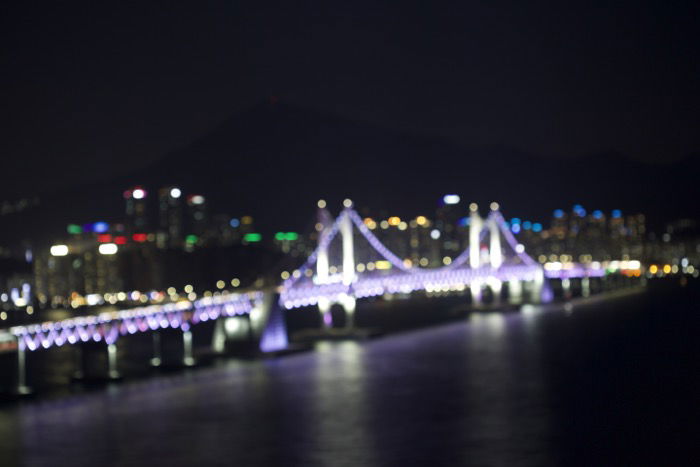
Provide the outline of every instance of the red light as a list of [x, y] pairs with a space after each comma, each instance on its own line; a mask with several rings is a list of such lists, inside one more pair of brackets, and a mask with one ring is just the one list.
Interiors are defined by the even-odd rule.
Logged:
[[100, 243], [107, 243], [111, 242], [112, 238], [113, 237], [109, 234], [101, 234], [97, 236], [97, 241]]
[[130, 199], [132, 195], [132, 191], [131, 190], [127, 190], [123, 192], [123, 197], [126, 199]]
[[114, 243], [116, 243], [118, 245], [122, 245], [126, 244], [127, 240], [128, 239], [124, 236], [118, 236], [114, 238]]
[[136, 233], [138, 234], [133, 234], [132, 239], [136, 242], [137, 242], [141, 243], [146, 241], [147, 239], [147, 235], [144, 233]]

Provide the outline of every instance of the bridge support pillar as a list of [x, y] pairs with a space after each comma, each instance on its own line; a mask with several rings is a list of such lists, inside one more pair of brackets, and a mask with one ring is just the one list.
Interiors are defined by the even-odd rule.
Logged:
[[289, 344], [283, 308], [279, 304], [279, 294], [266, 293], [263, 300], [263, 305], [266, 310], [266, 324], [261, 334], [259, 346], [260, 350], [266, 353], [283, 351], [289, 349]]
[[115, 342], [107, 343], [103, 341], [99, 342], [90, 341], [81, 343], [75, 345], [75, 369], [72, 377], [77, 380], [120, 380], [122, 376], [118, 368], [118, 349]]
[[590, 295], [590, 281], [589, 277], [583, 277], [581, 280], [582, 297], [589, 297]]
[[108, 375], [109, 379], [119, 379], [121, 376], [118, 370], [117, 359], [117, 347], [115, 343], [107, 344], [107, 355], [108, 371]]
[[346, 314], [346, 321], [345, 326], [348, 330], [354, 328], [355, 322], [356, 301], [355, 297], [345, 294], [341, 299], [341, 303], [343, 307]]
[[472, 305], [480, 305], [482, 302], [482, 284], [480, 280], [475, 280], [471, 282], [470, 286]]
[[546, 303], [551, 302], [553, 298], [553, 294], [551, 289], [545, 278], [544, 274], [544, 270], [540, 268], [537, 272], [536, 276], [532, 282], [532, 293], [531, 300], [536, 303]]
[[150, 365], [153, 367], [160, 367], [162, 363], [162, 359], [161, 336], [157, 330], [152, 333], [152, 356], [150, 360]]
[[564, 299], [570, 299], [572, 295], [571, 288], [571, 280], [567, 278], [565, 278], [561, 280], [563, 295]]
[[74, 364], [73, 379], [77, 380], [81, 380], [85, 378], [84, 364], [83, 355], [83, 349], [81, 344], [77, 344], [73, 346], [74, 351], [73, 354]]
[[493, 296], [493, 303], [498, 305], [501, 301], [502, 285], [502, 281], [494, 277], [493, 277], [488, 280], [488, 284]]
[[508, 281], [508, 294], [510, 303], [519, 303], [522, 299], [522, 284], [520, 280], [516, 279], [512, 279]]
[[193, 355], [192, 336], [192, 332], [188, 329], [182, 331], [183, 349], [183, 355], [182, 362], [183, 366], [191, 367], [195, 365], [195, 360]]
[[23, 343], [18, 341], [17, 354], [17, 368], [16, 383], [14, 392], [18, 395], [27, 395], [32, 393], [32, 390], [27, 383], [26, 349], [26, 347]]
[[226, 326], [225, 322], [227, 318], [219, 318], [215, 323], [214, 332], [212, 338], [212, 350], [217, 353], [224, 353], [225, 351], [227, 337]]
[[318, 301], [318, 306], [321, 317], [321, 324], [324, 329], [330, 329], [333, 323], [331, 311], [331, 304], [329, 300], [321, 296]]

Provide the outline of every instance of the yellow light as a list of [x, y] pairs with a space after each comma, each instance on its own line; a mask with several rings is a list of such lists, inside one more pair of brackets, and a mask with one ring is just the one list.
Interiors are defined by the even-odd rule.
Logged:
[[375, 264], [376, 269], [381, 270], [386, 270], [391, 269], [392, 266], [390, 262], [385, 260], [379, 260], [381, 261], [376, 261]]
[[397, 226], [401, 223], [401, 219], [400, 218], [396, 216], [393, 216], [388, 219], [388, 221], [389, 225], [393, 226]]
[[253, 223], [253, 218], [250, 216], [243, 216], [241, 219], [241, 223], [245, 225], [249, 225]]
[[655, 264], [651, 264], [649, 268], [649, 272], [652, 274], [656, 274], [658, 270], [658, 268]]
[[417, 224], [422, 226], [423, 225], [427, 222], [427, 218], [424, 216], [418, 216], [416, 219]]
[[283, 280], [287, 280], [290, 276], [290, 275], [288, 271], [282, 271], [281, 275], [280, 275]]
[[223, 289], [225, 286], [225, 282], [222, 280], [218, 280], [220, 281], [217, 281], [216, 285], [218, 289]]
[[443, 259], [443, 264], [446, 265], [450, 265], [452, 261], [452, 260], [449, 256], [445, 256]]
[[671, 267], [671, 266], [667, 264], [663, 266], [663, 271], [665, 274], [669, 274], [670, 273], [672, 268]]
[[236, 278], [233, 278], [231, 281], [231, 285], [234, 287], [238, 287], [240, 284], [240, 280]]

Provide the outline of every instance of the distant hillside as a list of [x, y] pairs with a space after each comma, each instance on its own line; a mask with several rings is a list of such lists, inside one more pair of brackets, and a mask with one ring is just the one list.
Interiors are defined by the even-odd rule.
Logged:
[[358, 205], [410, 215], [434, 212], [436, 200], [444, 193], [457, 192], [466, 200], [482, 203], [498, 200], [507, 214], [546, 219], [554, 208], [580, 203], [590, 208], [648, 212], [652, 219], [664, 220], [682, 216], [700, 217], [696, 201], [700, 193], [696, 179], [700, 173], [700, 155], [691, 156], [674, 165], [648, 165], [630, 161], [617, 154], [605, 154], [579, 159], [555, 160], [524, 153], [506, 146], [466, 149], [438, 138], [389, 130], [284, 104], [259, 105], [229, 118], [216, 129], [145, 169], [92, 186], [71, 186], [67, 180], [66, 189], [50, 198], [43, 197], [41, 206], [28, 212], [6, 217], [9, 222], [4, 235], [14, 237], [14, 230], [43, 232], [47, 236], [63, 229], [68, 221], [85, 222], [94, 219], [113, 220], [122, 214], [122, 189], [133, 184], [143, 184], [153, 192], [160, 185], [178, 184], [187, 191], [205, 194], [212, 202], [214, 210], [239, 215], [252, 214], [267, 228], [289, 229], [307, 225], [317, 199], [324, 196], [337, 206], [344, 197], [352, 197]]

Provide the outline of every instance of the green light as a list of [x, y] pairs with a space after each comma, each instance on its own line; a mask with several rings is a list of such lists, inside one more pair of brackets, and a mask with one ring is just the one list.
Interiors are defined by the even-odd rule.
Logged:
[[260, 242], [262, 238], [261, 234], [257, 233], [248, 233], [243, 236], [244, 241], [252, 243], [256, 242]]
[[79, 234], [83, 232], [83, 230], [81, 226], [74, 224], [69, 224], [67, 227], [67, 232], [70, 234]]
[[298, 233], [294, 232], [277, 232], [275, 235], [275, 240], [282, 241], [294, 241], [298, 239]]
[[199, 238], [195, 235], [191, 234], [192, 235], [187, 235], [185, 241], [187, 242], [185, 243], [193, 244], [197, 243], [198, 239]]

